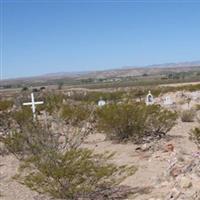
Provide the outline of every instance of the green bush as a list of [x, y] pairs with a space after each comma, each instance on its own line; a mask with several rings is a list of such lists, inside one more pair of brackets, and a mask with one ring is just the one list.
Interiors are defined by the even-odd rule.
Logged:
[[25, 86], [21, 89], [22, 92], [30, 90], [29, 89], [29, 88]]
[[164, 135], [171, 130], [172, 127], [176, 124], [177, 114], [177, 113], [164, 109], [160, 106], [156, 105], [151, 105], [153, 106], [148, 106], [146, 107], [147, 111], [146, 116], [147, 114], [146, 127], [146, 134], [147, 134], [151, 135], [152, 133], [157, 135]]
[[197, 104], [195, 108], [198, 112], [200, 109], [200, 104]]
[[[130, 175], [135, 172], [135, 168], [127, 167], [123, 166], [118, 168], [116, 165], [107, 163], [109, 156], [95, 155], [90, 150], [84, 149], [79, 149], [73, 150], [71, 149], [63, 154], [55, 152], [49, 152], [48, 155], [41, 159], [41, 156], [35, 157], [35, 156], [27, 160], [23, 166], [21, 166], [22, 171], [18, 178], [24, 184], [40, 193], [47, 193], [55, 198], [64, 199], [73, 199], [84, 198], [89, 197], [91, 193], [108, 188], [114, 187], [122, 181], [128, 174]], [[27, 171], [29, 172], [27, 176]]]
[[78, 93], [74, 93], [70, 98], [76, 101], [89, 102], [89, 103], [93, 102], [97, 103], [100, 98], [101, 98], [107, 101], [114, 101], [121, 100], [124, 96], [126, 93], [123, 91], [116, 91], [114, 92], [88, 92], [85, 94]]
[[[22, 157], [29, 155], [35, 155], [40, 154], [47, 149], [48, 149], [52, 148], [55, 143], [53, 139], [55, 136], [52, 135], [48, 132], [38, 123], [37, 122], [33, 123], [32, 120], [22, 123], [21, 120], [23, 118], [19, 118], [19, 122], [20, 126], [17, 130], [13, 129], [9, 132], [3, 137], [1, 139], [9, 151], [14, 154], [17, 158]], [[21, 116], [21, 111], [20, 114]]]
[[58, 90], [61, 90], [63, 88], [64, 82], [59, 82], [58, 85]]
[[[22, 126], [19, 132], [14, 132], [5, 136], [3, 143], [7, 146], [9, 151], [24, 162], [21, 166], [19, 174], [15, 177], [16, 179], [30, 188], [41, 193], [46, 193], [55, 198], [64, 199], [69, 199], [88, 198], [92, 193], [115, 187], [125, 179], [128, 175], [132, 175], [135, 171], [135, 167], [121, 166], [117, 166], [107, 162], [114, 154], [94, 154], [91, 150], [74, 147], [69, 144], [69, 141], [66, 137], [64, 148], [61, 148], [59, 141], [59, 135], [54, 133], [49, 129], [37, 123], [27, 123]], [[69, 148], [65, 148], [68, 144]]]
[[41, 108], [37, 107], [40, 108], [37, 110], [44, 110], [50, 113], [51, 114], [55, 113], [53, 112], [58, 112], [58, 110], [62, 107], [64, 98], [64, 95], [60, 93], [48, 93], [43, 97], [44, 103], [44, 104], [39, 107]]
[[13, 102], [9, 100], [1, 100], [0, 103], [0, 111], [5, 111], [12, 108], [13, 106]]
[[197, 145], [199, 148], [200, 146], [200, 128], [197, 128], [197, 127], [193, 129], [190, 134], [190, 139], [194, 141]]
[[191, 110], [186, 110], [181, 113], [181, 118], [182, 122], [194, 122], [195, 116], [195, 112], [192, 108]]
[[32, 120], [32, 112], [30, 107], [23, 107], [22, 109], [11, 114], [13, 115], [11, 117], [15, 120], [17, 124], [21, 125], [26, 123]]
[[4, 132], [2, 131], [10, 129], [10, 119], [9, 121], [10, 117], [10, 113], [5, 112], [3, 113], [0, 112], [0, 132]]
[[111, 139], [116, 139], [120, 141], [127, 140], [131, 140], [136, 143], [141, 141], [148, 137], [160, 137], [168, 132], [175, 124], [177, 116], [175, 113], [163, 109], [159, 106], [154, 105], [148, 106], [138, 103], [133, 104], [119, 104], [107, 105], [102, 108], [98, 109], [97, 113], [98, 119], [98, 128], [105, 133]]
[[22, 134], [16, 132], [12, 132], [12, 134], [9, 134], [5, 137], [1, 137], [0, 140], [4, 145], [7, 150], [18, 158], [21, 159], [21, 155], [22, 156], [24, 155], [24, 151], [26, 147], [22, 143], [22, 142], [24, 139]]
[[86, 104], [82, 104], [72, 105], [66, 104], [68, 105], [64, 105], [61, 110], [61, 118], [70, 123], [74, 125], [78, 125], [78, 124], [87, 120], [90, 116], [91, 112], [92, 112], [90, 106]]

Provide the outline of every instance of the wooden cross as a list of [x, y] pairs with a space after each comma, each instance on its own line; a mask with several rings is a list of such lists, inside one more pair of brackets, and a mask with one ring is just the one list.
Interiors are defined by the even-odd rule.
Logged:
[[41, 101], [35, 102], [34, 95], [34, 93], [31, 93], [31, 102], [24, 103], [22, 104], [26, 106], [27, 105], [31, 105], [33, 116], [34, 119], [36, 119], [36, 114], [35, 113], [36, 109], [36, 105], [42, 104], [45, 102]]

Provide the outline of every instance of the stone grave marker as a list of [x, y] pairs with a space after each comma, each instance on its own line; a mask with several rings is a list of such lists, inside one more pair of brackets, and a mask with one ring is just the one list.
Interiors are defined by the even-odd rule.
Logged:
[[149, 91], [148, 95], [146, 97], [146, 105], [152, 105], [154, 103], [154, 99], [152, 93], [151, 95], [151, 91]]
[[164, 100], [164, 105], [172, 105], [173, 104], [172, 100], [170, 96], [166, 96]]
[[106, 101], [101, 98], [98, 102], [98, 106], [101, 107], [105, 105], [106, 105]]

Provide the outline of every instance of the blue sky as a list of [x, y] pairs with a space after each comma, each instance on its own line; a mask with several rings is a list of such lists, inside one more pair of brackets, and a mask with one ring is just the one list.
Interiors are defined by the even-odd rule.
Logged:
[[115, 0], [109, 1], [75, 1], [60, 1], [36, 0], [32, 1], [16, 0], [1, 0], [1, 16], [3, 16], [3, 25], [0, 33], [4, 35], [1, 44], [3, 56], [2, 64], [3, 68], [3, 78], [9, 78], [27, 76], [56, 72], [97, 70], [122, 67], [125, 66], [134, 66], [160, 63], [190, 61], [200, 60], [200, 1], [169, 1], [165, 0], [155, 1], [150, 0], [136, 1], [119, 1]]

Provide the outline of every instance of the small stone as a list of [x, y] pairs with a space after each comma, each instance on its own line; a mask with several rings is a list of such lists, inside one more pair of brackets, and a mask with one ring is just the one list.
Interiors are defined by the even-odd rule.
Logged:
[[171, 169], [170, 174], [172, 177], [176, 177], [182, 173], [182, 169], [179, 167], [173, 167], [175, 168]]
[[184, 162], [185, 160], [182, 154], [178, 153], [180, 154], [177, 154], [177, 160], [180, 162]]
[[161, 187], [166, 187], [170, 185], [171, 184], [167, 181], [165, 181], [161, 183]]
[[177, 197], [179, 197], [181, 192], [179, 191], [175, 188], [173, 188], [170, 193], [166, 199], [168, 200], [169, 199], [174, 200], [179, 198]]
[[146, 151], [150, 149], [150, 145], [146, 144], [143, 144], [141, 147], [142, 152], [143, 151]]
[[172, 144], [167, 144], [166, 146], [165, 144], [164, 151], [165, 152], [173, 152], [174, 150], [174, 145]]
[[183, 177], [180, 179], [180, 183], [179, 184], [181, 188], [186, 188], [184, 189], [189, 188], [192, 186], [192, 183], [190, 179], [186, 177]]

